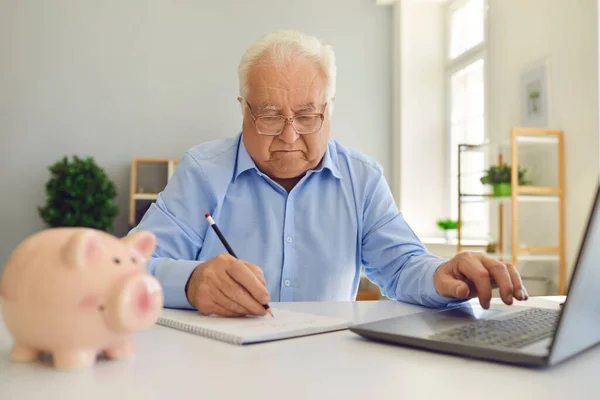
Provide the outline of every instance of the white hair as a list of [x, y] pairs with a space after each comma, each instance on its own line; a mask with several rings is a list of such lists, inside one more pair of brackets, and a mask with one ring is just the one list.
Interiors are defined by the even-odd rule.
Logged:
[[[320, 40], [315, 37], [304, 34], [300, 32], [286, 30], [288, 31], [279, 31], [268, 34], [262, 37], [250, 46], [242, 56], [238, 69], [239, 88], [240, 96], [246, 98], [248, 91], [248, 86], [247, 81], [250, 70], [259, 63], [272, 62], [282, 62], [294, 57], [306, 57], [318, 63], [325, 73], [328, 82], [326, 92], [328, 101], [335, 95], [336, 85], [336, 73], [335, 56], [332, 47], [328, 45], [324, 45]], [[328, 107], [333, 105], [329, 103]]]

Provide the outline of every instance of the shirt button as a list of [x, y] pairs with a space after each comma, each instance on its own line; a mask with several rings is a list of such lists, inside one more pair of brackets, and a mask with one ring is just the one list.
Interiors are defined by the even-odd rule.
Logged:
[[290, 280], [285, 280], [284, 284], [285, 284], [286, 287], [289, 287], [291, 283]]
[[287, 237], [287, 242], [290, 243], [292, 242], [292, 237]]

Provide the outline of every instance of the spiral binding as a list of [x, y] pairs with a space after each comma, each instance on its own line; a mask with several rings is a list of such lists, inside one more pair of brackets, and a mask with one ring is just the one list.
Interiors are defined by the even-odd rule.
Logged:
[[212, 329], [204, 328], [184, 323], [180, 321], [176, 321], [163, 317], [159, 317], [156, 324], [158, 324], [204, 337], [214, 339], [225, 342], [235, 344], [241, 344], [243, 340], [241, 337], [234, 335], [216, 331]]

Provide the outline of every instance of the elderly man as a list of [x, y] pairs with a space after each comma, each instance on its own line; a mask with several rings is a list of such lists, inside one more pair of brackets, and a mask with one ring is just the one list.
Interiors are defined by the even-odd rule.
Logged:
[[[443, 307], [451, 303], [478, 296], [482, 307], [489, 307], [493, 287], [499, 287], [504, 303], [527, 299], [528, 295], [514, 266], [493, 260], [480, 253], [462, 253], [449, 260], [430, 254], [408, 226], [395, 204], [379, 164], [361, 153], [343, 146], [329, 137], [335, 97], [336, 67], [332, 50], [315, 38], [295, 32], [284, 31], [266, 35], [247, 50], [239, 64], [240, 103], [243, 114], [242, 132], [234, 137], [201, 144], [187, 151], [167, 186], [134, 230], [150, 230], [157, 236], [158, 243], [148, 268], [162, 283], [165, 293], [165, 307], [194, 308], [203, 313], [228, 316], [265, 315], [264, 305], [270, 301], [318, 301], [355, 299], [362, 267], [370, 280], [376, 283], [386, 297], [430, 307]], [[211, 214], [239, 258], [231, 257], [205, 219], [205, 213]]]

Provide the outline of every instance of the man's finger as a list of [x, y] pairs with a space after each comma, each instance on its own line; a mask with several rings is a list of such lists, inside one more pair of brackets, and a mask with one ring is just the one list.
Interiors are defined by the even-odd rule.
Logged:
[[469, 288], [469, 292], [468, 297], [470, 298], [474, 298], [478, 297], [477, 289], [476, 288], [472, 281], [466, 280], [468, 281], [466, 281]]
[[[266, 311], [262, 305], [247, 291], [245, 287], [241, 285], [226, 272], [224, 270], [222, 279], [220, 281], [220, 288], [225, 296], [246, 310], [246, 314], [255, 315], [265, 315]], [[243, 267], [246, 273], [251, 275], [255, 279], [256, 279], [250, 270], [244, 266]], [[256, 284], [261, 285], [258, 281]]]
[[258, 302], [261, 306], [268, 303], [270, 299], [268, 291], [263, 283], [259, 280], [251, 269], [245, 263], [239, 262], [231, 265], [226, 271], [230, 277], [240, 285], [254, 298], [255, 302]]
[[228, 309], [219, 303], [223, 295], [219, 290], [216, 284], [213, 286], [204, 285], [201, 291], [204, 295], [197, 299], [197, 307], [199, 311], [206, 315], [215, 314], [230, 317], [238, 317], [248, 314], [246, 313], [241, 313]]
[[[223, 273], [223, 275], [219, 281], [219, 286], [213, 290], [212, 296], [215, 303], [228, 310], [241, 315], [249, 315], [253, 314], [252, 310], [236, 299], [235, 294], [239, 287], [227, 274]], [[239, 290], [243, 290], [241, 287]]]
[[439, 284], [437, 288], [438, 293], [442, 296], [452, 298], [463, 299], [467, 298], [470, 294], [470, 290], [468, 284], [464, 281], [460, 279], [455, 278], [450, 270], [445, 268], [439, 271]]
[[506, 264], [507, 269], [512, 281], [513, 287], [514, 288], [513, 293], [516, 298], [520, 300], [528, 300], [528, 294], [526, 289], [523, 283], [520, 275], [517, 270], [515, 266], [509, 263]]
[[264, 274], [263, 270], [259, 267], [253, 264], [246, 262], [245, 263], [252, 271], [259, 280], [266, 286], [267, 284], [265, 279], [264, 278]]
[[499, 289], [500, 295], [505, 304], [511, 305], [513, 302], [513, 298], [514, 288], [511, 277], [505, 264], [504, 264], [499, 261], [486, 257], [482, 257], [482, 263], [488, 271], [490, 275], [490, 286], [494, 281]]
[[241, 317], [243, 316], [247, 314], [241, 314], [227, 309], [218, 304], [214, 303], [213, 303], [210, 308], [212, 308], [208, 315], [213, 314], [228, 317]]
[[470, 297], [472, 291], [471, 290], [466, 282], [459, 280], [455, 280], [455, 281], [452, 286], [453, 288], [454, 296], [458, 299], [465, 299]]
[[480, 303], [484, 309], [488, 309], [490, 304], [492, 293], [490, 278], [490, 273], [484, 266], [480, 260], [476, 257], [468, 257], [459, 261], [458, 266], [459, 272], [472, 282], [476, 288]]

